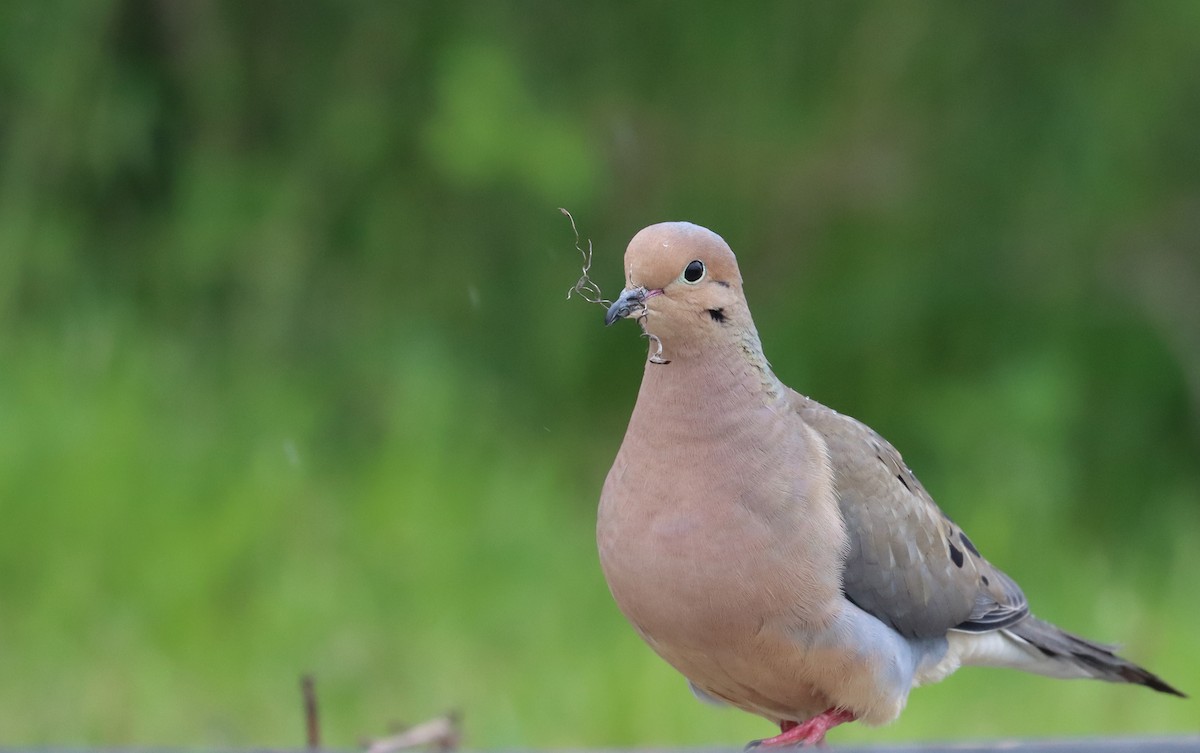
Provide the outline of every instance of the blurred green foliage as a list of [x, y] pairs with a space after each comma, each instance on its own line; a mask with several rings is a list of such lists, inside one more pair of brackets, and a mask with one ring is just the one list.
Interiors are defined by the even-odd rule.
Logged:
[[[719, 231], [738, 252], [767, 352], [784, 381], [884, 432], [984, 551], [1023, 583], [1038, 614], [1125, 649], [1185, 691], [1199, 692], [1200, 555], [1200, 4], [1184, 2], [638, 4], [125, 0], [0, 4], [0, 742], [288, 746], [302, 741], [298, 675], [316, 673], [328, 743], [337, 746], [457, 707], [474, 748], [734, 743], [770, 732], [762, 721], [697, 705], [676, 675], [643, 646], [612, 606], [593, 554], [593, 505], [636, 393], [645, 346], [631, 327], [601, 328], [601, 309], [563, 298], [580, 266], [564, 205], [595, 244], [594, 275], [611, 297], [620, 287], [623, 244], [644, 224], [687, 218]], [[888, 730], [845, 729], [842, 741], [1196, 730], [1194, 703], [1101, 683], [1066, 683], [994, 670], [971, 670], [915, 695], [903, 719]]]

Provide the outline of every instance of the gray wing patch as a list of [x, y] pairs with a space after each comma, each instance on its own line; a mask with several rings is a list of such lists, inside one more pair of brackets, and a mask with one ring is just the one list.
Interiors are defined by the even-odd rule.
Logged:
[[850, 542], [843, 575], [843, 588], [847, 599], [908, 638], [942, 637], [950, 629], [981, 633], [1011, 625], [1029, 613], [1025, 597], [1013, 580], [986, 561], [965, 534], [942, 512], [893, 447], [877, 433], [857, 421], [801, 396], [796, 403], [804, 419], [825, 439], [834, 473], [840, 505]]
[[1018, 585], [1007, 575], [983, 559], [981, 569], [981, 579], [986, 579], [985, 588], [977, 595], [975, 607], [967, 619], [953, 627], [958, 630], [981, 633], [1011, 626], [1029, 616], [1029, 607], [1025, 596]]

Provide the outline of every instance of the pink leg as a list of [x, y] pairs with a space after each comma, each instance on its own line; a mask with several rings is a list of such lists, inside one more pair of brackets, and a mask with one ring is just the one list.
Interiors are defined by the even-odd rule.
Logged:
[[845, 709], [831, 708], [801, 723], [787, 720], [780, 722], [781, 734], [773, 737], [752, 742], [746, 746], [746, 750], [765, 748], [803, 747], [823, 744], [826, 732], [839, 725], [857, 719], [853, 713]]

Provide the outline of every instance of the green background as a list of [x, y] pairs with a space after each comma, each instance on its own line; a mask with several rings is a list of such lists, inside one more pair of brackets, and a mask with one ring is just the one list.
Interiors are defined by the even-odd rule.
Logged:
[[[1038, 615], [1124, 649], [1184, 691], [1200, 692], [1200, 167], [1200, 4], [1192, 2], [947, 2], [659, 3], [85, 0], [0, 3], [0, 742], [288, 747], [303, 742], [297, 677], [315, 672], [327, 743], [338, 747], [457, 707], [471, 747], [735, 744], [771, 733], [765, 721], [696, 704], [681, 679], [644, 647], [611, 603], [593, 552], [594, 506], [635, 396], [646, 348], [631, 325], [603, 329], [601, 309], [564, 296], [581, 266], [564, 206], [595, 246], [594, 277], [610, 298], [620, 289], [623, 247], [643, 225], [685, 218], [719, 231], [737, 251], [766, 351], [782, 380], [883, 432], [984, 552], [1023, 584]], [[834, 740], [861, 741], [1196, 731], [1197, 704], [1132, 688], [969, 668], [941, 685], [916, 691], [902, 720], [887, 729], [842, 728]]]

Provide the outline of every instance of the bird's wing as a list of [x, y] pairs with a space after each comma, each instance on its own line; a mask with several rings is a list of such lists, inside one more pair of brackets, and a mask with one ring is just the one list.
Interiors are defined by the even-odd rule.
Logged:
[[950, 629], [982, 633], [1012, 625], [1028, 615], [1027, 599], [1014, 581], [982, 557], [969, 538], [939, 508], [893, 447], [870, 427], [798, 394], [795, 404], [803, 419], [824, 438], [833, 470], [839, 505], [851, 543], [842, 579], [846, 598], [906, 637], [941, 637]]

